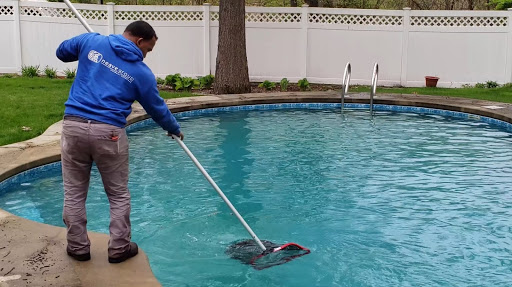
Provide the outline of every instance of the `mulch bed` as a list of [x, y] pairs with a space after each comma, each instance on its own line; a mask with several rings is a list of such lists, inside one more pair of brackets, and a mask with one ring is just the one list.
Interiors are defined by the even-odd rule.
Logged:
[[[310, 82], [310, 87], [309, 91], [319, 91], [340, 90], [342, 85], [318, 84], [311, 84]], [[270, 90], [263, 88], [258, 87], [259, 83], [251, 83], [251, 93], [270, 93], [281, 92], [279, 85], [280, 84], [276, 84], [276, 87]], [[202, 94], [214, 94], [213, 89], [195, 89], [191, 92]], [[287, 92], [301, 91], [297, 84], [290, 83], [287, 88]], [[159, 89], [165, 91], [176, 92], [168, 86], [159, 85]]]

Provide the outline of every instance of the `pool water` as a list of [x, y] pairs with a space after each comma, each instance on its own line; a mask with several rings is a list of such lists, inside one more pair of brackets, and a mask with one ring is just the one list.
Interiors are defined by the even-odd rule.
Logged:
[[[440, 116], [408, 113], [377, 112], [373, 119], [365, 111], [345, 111], [343, 117], [337, 109], [319, 110], [238, 111], [180, 119], [187, 145], [260, 238], [279, 243], [294, 242], [312, 249], [310, 254], [282, 265], [259, 271], [230, 258], [224, 253], [229, 244], [250, 236], [179, 146], [155, 125], [130, 132], [130, 155], [133, 239], [148, 254], [153, 271], [163, 286], [501, 286], [509, 286], [512, 281], [512, 134], [482, 122]], [[0, 208], [37, 221], [62, 226], [62, 180], [59, 168], [39, 175], [0, 195]], [[94, 168], [87, 206], [89, 230], [107, 233], [109, 222], [108, 204], [98, 173]]]

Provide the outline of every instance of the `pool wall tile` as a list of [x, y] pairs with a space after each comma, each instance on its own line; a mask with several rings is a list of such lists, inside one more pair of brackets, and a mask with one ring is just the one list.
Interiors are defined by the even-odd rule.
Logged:
[[30, 169], [22, 172], [1, 182], [0, 183], [0, 195], [5, 191], [6, 191], [14, 186], [17, 186], [23, 183], [30, 182], [33, 178], [42, 173], [50, 171], [61, 171], [61, 161], [43, 165], [36, 168]]

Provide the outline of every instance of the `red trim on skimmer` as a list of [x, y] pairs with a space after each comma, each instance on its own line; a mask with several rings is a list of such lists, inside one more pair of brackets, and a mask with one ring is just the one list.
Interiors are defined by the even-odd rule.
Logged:
[[[261, 254], [251, 259], [250, 263], [256, 270], [260, 270], [279, 265], [286, 263], [294, 259], [308, 254], [311, 252], [310, 249], [306, 248], [295, 243], [287, 243], [279, 247], [277, 247], [271, 250], [267, 250], [265, 251]], [[279, 262], [271, 263], [265, 266], [257, 266], [255, 263], [256, 260], [264, 256], [280, 251], [285, 251], [288, 250], [298, 250], [305, 251], [305, 253], [303, 253], [295, 255], [282, 258], [281, 258]]]

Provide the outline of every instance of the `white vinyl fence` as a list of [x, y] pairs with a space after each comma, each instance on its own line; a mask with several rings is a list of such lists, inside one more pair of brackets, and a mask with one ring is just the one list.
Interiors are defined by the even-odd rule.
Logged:
[[[512, 82], [512, 11], [417, 11], [406, 8], [402, 10], [373, 10], [310, 8], [305, 6], [297, 8], [278, 8], [246, 7], [247, 48], [250, 77], [252, 81], [279, 81], [285, 77], [294, 82], [306, 77], [312, 83], [340, 84], [346, 62], [350, 62], [352, 66], [352, 84], [370, 84], [374, 62], [379, 64], [379, 85], [424, 86], [424, 76], [440, 76], [438, 87], [457, 87], [467, 83], [494, 81], [501, 83]], [[95, 31], [103, 34], [122, 33], [126, 25], [136, 20], [145, 20], [155, 27], [159, 39], [153, 52], [149, 53], [145, 61], [157, 76], [164, 77], [169, 74], [180, 73], [185, 76], [195, 77], [214, 73], [218, 41], [219, 9], [215, 6], [140, 6], [75, 4], [77, 8]], [[64, 64], [55, 57], [55, 50], [62, 41], [86, 31], [65, 4], [0, 0], [0, 27], [4, 44], [0, 46], [0, 73], [20, 73], [22, 66], [37, 65], [42, 69], [46, 66], [62, 70], [76, 67], [76, 63]]]

